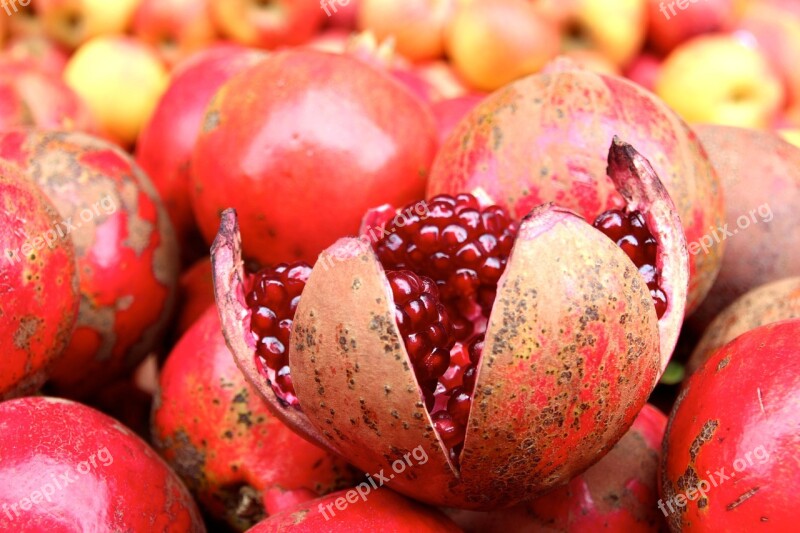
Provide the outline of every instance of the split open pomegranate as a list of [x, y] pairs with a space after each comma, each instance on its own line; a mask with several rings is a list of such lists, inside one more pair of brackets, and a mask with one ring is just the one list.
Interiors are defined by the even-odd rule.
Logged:
[[242, 370], [283, 420], [307, 438], [342, 455], [365, 472], [379, 471], [419, 445], [430, 451], [431, 461], [413, 466], [392, 481], [394, 489], [434, 504], [487, 510], [525, 500], [567, 480], [597, 461], [626, 431], [645, 402], [674, 347], [685, 305], [688, 280], [688, 257], [681, 227], [672, 203], [646, 160], [630, 146], [615, 139], [609, 154], [609, 174], [628, 204], [625, 209], [602, 213], [592, 226], [570, 211], [549, 204], [540, 206], [518, 224], [502, 209], [472, 195], [438, 196], [427, 202], [424, 213], [410, 207], [399, 210], [377, 209], [366, 218], [378, 224], [382, 237], [368, 246], [354, 238], [343, 238], [325, 252], [313, 269], [305, 265], [281, 265], [249, 277], [243, 272], [237, 224], [234, 212], [226, 211], [213, 251], [216, 293], [226, 339]]

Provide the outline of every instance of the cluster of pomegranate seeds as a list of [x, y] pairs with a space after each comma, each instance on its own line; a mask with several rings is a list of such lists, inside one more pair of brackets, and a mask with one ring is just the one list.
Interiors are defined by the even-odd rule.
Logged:
[[395, 307], [395, 317], [416, 375], [425, 395], [432, 398], [439, 379], [447, 370], [450, 364], [450, 350], [455, 343], [452, 328], [444, 306], [439, 302], [438, 289], [432, 280], [409, 271], [387, 271], [387, 276], [392, 290]]
[[388, 268], [409, 270], [434, 280], [439, 287], [443, 300], [462, 316], [453, 316], [457, 339], [466, 339], [473, 333], [470, 329], [469, 316], [475, 303], [481, 306], [487, 317], [496, 293], [496, 285], [503, 272], [517, 233], [517, 226], [502, 208], [493, 205], [482, 210], [477, 199], [469, 194], [461, 194], [455, 197], [444, 195], [436, 196], [428, 202], [426, 212], [421, 215], [412, 209], [413, 205], [407, 207], [403, 225], [391, 224], [385, 229], [391, 233], [375, 243], [375, 251], [382, 264]]
[[614, 241], [632, 260], [645, 280], [654, 302], [658, 318], [662, 317], [667, 308], [667, 296], [660, 286], [660, 273], [657, 267], [656, 259], [658, 247], [655, 239], [647, 227], [645, 220], [641, 213], [633, 211], [629, 213], [619, 210], [609, 210], [598, 216], [593, 225]]
[[[477, 199], [468, 193], [453, 197], [444, 195], [435, 197], [427, 203], [426, 213], [420, 214], [412, 205], [398, 211], [405, 214], [402, 225], [398, 222], [390, 223], [385, 229], [390, 233], [375, 244], [375, 252], [387, 272], [394, 292], [398, 325], [403, 335], [425, 398], [425, 402], [438, 434], [450, 451], [451, 458], [456, 465], [464, 440], [484, 337], [486, 323], [495, 299], [498, 281], [504, 271], [519, 228], [505, 210], [497, 206], [481, 207]], [[436, 344], [439, 349], [448, 348], [447, 366], [442, 367], [445, 357], [435, 356], [437, 380], [433, 381], [430, 368], [418, 368], [419, 353], [427, 356], [435, 345], [425, 336], [415, 335], [410, 342], [406, 331], [413, 332], [432, 327], [430, 321], [406, 326], [407, 313], [405, 309], [420, 293], [398, 295], [394, 280], [403, 279], [406, 284], [412, 276], [422, 283], [433, 281], [438, 288], [437, 301], [441, 302], [435, 322], [451, 329], [454, 342]], [[428, 342], [420, 344], [421, 336]]]
[[288, 359], [289, 344], [292, 324], [301, 294], [311, 273], [311, 265], [301, 262], [289, 265], [285, 264], [263, 269], [253, 276], [251, 289], [246, 296], [246, 303], [251, 311], [251, 330], [255, 340], [257, 361], [259, 367], [266, 375], [279, 399], [289, 405], [299, 406], [293, 387]]

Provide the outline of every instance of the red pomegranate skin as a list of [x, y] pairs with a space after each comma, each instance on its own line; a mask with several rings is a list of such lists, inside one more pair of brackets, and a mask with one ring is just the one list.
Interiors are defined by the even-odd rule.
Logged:
[[175, 332], [178, 338], [188, 331], [191, 326], [200, 318], [207, 308], [215, 304], [211, 262], [209, 258], [205, 258], [198, 261], [182, 273], [179, 279], [179, 310], [177, 316], [176, 328]]
[[585, 472], [575, 477], [566, 485], [558, 488], [532, 502], [501, 511], [486, 513], [453, 510], [448, 513], [466, 532], [505, 533], [516, 531], [552, 531], [575, 533], [604, 530], [646, 533], [657, 531], [666, 524], [657, 506], [658, 494], [658, 470], [661, 446], [668, 418], [652, 405], [646, 404], [628, 431], [609, 453]]
[[176, 345], [163, 368], [152, 417], [152, 432], [154, 445], [185, 481], [206, 511], [217, 518], [227, 520], [236, 530], [244, 530], [268, 514], [279, 512], [286, 506], [309, 500], [351, 484], [354, 474], [344, 461], [302, 439], [274, 417], [256, 391], [252, 389], [236, 366], [223, 338], [216, 308], [210, 308]]
[[251, 66], [266, 57], [265, 53], [230, 44], [215, 46], [197, 53], [177, 65], [172, 73], [170, 84], [137, 141], [136, 160], [150, 178], [161, 196], [181, 244], [193, 228], [194, 224], [189, 195], [191, 153], [200, 130], [206, 108], [217, 90], [235, 74]]
[[[59, 219], [55, 208], [42, 192], [17, 169], [0, 161], [0, 273], [0, 398], [33, 392], [41, 386], [53, 364], [62, 354], [70, 338], [77, 318], [79, 300], [76, 267], [73, 244], [68, 240], [57, 239], [52, 224]], [[52, 247], [46, 244], [45, 238], [52, 243]]]
[[22, 532], [125, 531], [180, 532], [205, 532], [200, 513], [186, 488], [152, 448], [119, 422], [88, 407], [68, 400], [44, 397], [27, 397], [0, 404], [0, 487], [0, 530]]
[[[277, 514], [251, 528], [247, 533], [280, 533], [288, 531], [295, 533], [315, 533], [323, 531], [330, 533], [343, 533], [377, 531], [383, 531], [397, 533], [457, 533], [463, 530], [437, 510], [407, 499], [386, 488], [381, 488], [367, 493], [363, 499], [355, 490], [338, 492], [300, 505]], [[352, 495], [348, 501], [347, 494]]]
[[664, 443], [661, 469], [662, 497], [672, 531], [796, 531], [797, 489], [800, 484], [800, 394], [800, 318], [759, 327], [740, 336], [714, 353], [704, 365], [694, 373], [681, 392], [671, 414]]
[[[558, 61], [540, 73], [517, 81], [488, 96], [463, 119], [443, 144], [435, 160], [427, 191], [428, 197], [483, 188], [493, 200], [519, 219], [540, 203], [549, 202], [574, 210], [591, 221], [602, 212], [622, 206], [622, 199], [606, 175], [606, 157], [611, 138], [617, 135], [633, 145], [650, 162], [672, 198], [684, 227], [687, 242], [692, 243], [723, 222], [724, 206], [718, 178], [697, 138], [682, 120], [651, 93], [620, 77], [589, 72], [564, 61]], [[723, 246], [716, 246], [707, 253], [690, 256], [690, 283], [687, 313], [696, 308], [710, 288], [721, 262]]]
[[362, 214], [369, 208], [386, 203], [403, 205], [422, 198], [437, 144], [435, 123], [431, 114], [416, 97], [389, 76], [351, 57], [297, 49], [278, 52], [227, 82], [212, 100], [194, 151], [192, 202], [201, 232], [208, 243], [214, 239], [223, 209], [235, 207], [240, 217], [246, 256], [264, 264], [302, 260], [313, 263], [320, 252], [342, 235], [357, 233]]
[[76, 248], [81, 301], [77, 326], [64, 356], [54, 368], [51, 382], [60, 395], [84, 397], [135, 367], [158, 344], [173, 310], [178, 276], [177, 246], [170, 222], [150, 181], [128, 154], [110, 143], [81, 133], [12, 131], [0, 134], [0, 156], [18, 164], [38, 184], [58, 209], [61, 231], [71, 238]]
[[33, 127], [45, 130], [69, 130], [84, 131], [93, 133], [97, 131], [96, 124], [87, 106], [74, 91], [67, 86], [58, 74], [47, 74], [25, 63], [0, 62], [0, 130], [5, 130], [24, 127]]

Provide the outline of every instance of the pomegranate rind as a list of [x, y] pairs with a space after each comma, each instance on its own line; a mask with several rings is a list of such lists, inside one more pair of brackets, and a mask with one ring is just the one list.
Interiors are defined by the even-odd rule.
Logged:
[[607, 173], [619, 192], [628, 201], [627, 210], [642, 212], [648, 228], [658, 244], [656, 266], [660, 273], [660, 286], [667, 296], [667, 309], [659, 320], [661, 364], [661, 373], [665, 370], [677, 343], [686, 309], [689, 286], [689, 254], [683, 227], [674, 203], [650, 163], [629, 144], [614, 136], [609, 152]]
[[751, 330], [764, 325], [794, 318], [800, 318], [800, 277], [791, 277], [758, 287], [743, 295], [722, 311], [709, 326], [693, 352], [686, 366], [687, 374], [693, 374], [718, 349], [739, 336]]
[[245, 302], [244, 264], [242, 257], [241, 236], [235, 209], [227, 209], [221, 215], [220, 229], [211, 247], [211, 255], [214, 285], [214, 292], [225, 341], [234, 358], [237, 365], [247, 380], [259, 393], [266, 402], [269, 409], [280, 421], [289, 426], [302, 437], [326, 450], [337, 453], [313, 426], [303, 412], [281, 404], [265, 377], [258, 370], [255, 360], [255, 342], [249, 328], [251, 312]]
[[658, 321], [647, 286], [632, 261], [616, 244], [571, 211], [548, 205], [536, 209], [521, 223], [520, 231], [505, 272], [498, 284], [498, 294], [490, 317], [461, 462], [462, 478], [470, 496], [489, 503], [502, 493], [507, 499], [535, 497], [575, 476], [601, 458], [630, 427], [656, 383], [660, 367]]
[[434, 430], [395, 318], [391, 288], [381, 265], [372, 249], [353, 238], [342, 238], [323, 253], [312, 271], [298, 306], [293, 325], [289, 356], [295, 390], [303, 410], [319, 432], [352, 463], [366, 472], [379, 472], [420, 446], [429, 459], [423, 464], [417, 461], [392, 480], [392, 488], [424, 501], [462, 504], [456, 470], [448, 463], [446, 450]]

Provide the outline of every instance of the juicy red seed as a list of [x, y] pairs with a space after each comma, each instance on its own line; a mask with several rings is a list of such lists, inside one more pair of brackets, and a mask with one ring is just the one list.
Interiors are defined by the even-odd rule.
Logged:
[[464, 372], [462, 379], [462, 387], [466, 390], [473, 391], [474, 389], [477, 377], [477, 370], [475, 366], [469, 366]]
[[252, 288], [246, 296], [246, 301], [252, 312], [250, 324], [250, 328], [255, 338], [256, 354], [269, 371], [275, 373], [273, 387], [280, 399], [284, 400], [294, 393], [288, 362], [288, 351], [292, 324], [302, 291], [311, 272], [311, 267], [304, 263], [296, 263], [291, 265], [283, 264], [261, 270], [253, 277]]
[[439, 411], [432, 416], [437, 433], [448, 448], [452, 448], [462, 443], [465, 435], [465, 430], [464, 426], [457, 423], [447, 411]]
[[461, 388], [459, 387], [453, 390], [447, 406], [447, 410], [455, 421], [461, 425], [466, 426], [469, 415], [471, 404], [471, 396]]
[[657, 267], [657, 243], [646, 224], [644, 216], [639, 212], [626, 213], [620, 210], [611, 210], [603, 213], [596, 218], [593, 225], [614, 241], [630, 258], [637, 267], [651, 292], [651, 293], [659, 320], [667, 310], [667, 299], [665, 293], [658, 284], [660, 280], [660, 273]]
[[395, 317], [404, 339], [404, 343], [419, 382], [433, 381], [435, 387], [436, 380], [446, 371], [449, 365], [449, 353], [455, 341], [450, 323], [446, 316], [445, 308], [438, 300], [438, 291], [433, 281], [420, 277], [409, 271], [387, 271], [387, 277], [395, 297]]
[[470, 361], [473, 366], [477, 366], [479, 362], [480, 358], [484, 345], [484, 336], [480, 335], [471, 342], [469, 346], [469, 355]]

